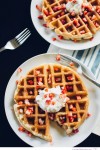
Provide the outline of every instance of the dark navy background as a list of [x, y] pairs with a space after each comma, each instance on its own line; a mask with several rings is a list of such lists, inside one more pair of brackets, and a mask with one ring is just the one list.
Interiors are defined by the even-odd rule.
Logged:
[[[31, 19], [30, 12], [30, 8], [31, 0], [0, 0], [0, 47], [4, 46], [8, 40], [12, 39], [15, 36], [19, 33], [25, 28], [29, 28], [32, 34], [30, 38], [20, 47], [16, 50], [12, 51], [7, 50], [1, 53], [0, 54], [0, 147], [26, 147], [30, 146], [25, 143], [14, 133], [9, 124], [6, 117], [4, 107], [4, 96], [6, 87], [9, 80], [15, 69], [22, 63], [31, 57], [32, 57], [41, 53], [45, 53], [47, 51], [49, 44], [38, 34], [33, 25]], [[86, 140], [79, 145], [77, 146], [84, 147], [100, 147], [100, 137], [96, 135], [92, 134], [86, 139]]]

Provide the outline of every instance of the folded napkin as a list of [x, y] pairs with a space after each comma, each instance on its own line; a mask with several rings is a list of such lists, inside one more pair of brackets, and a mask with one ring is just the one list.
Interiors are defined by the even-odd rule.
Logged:
[[[94, 47], [89, 49], [79, 51], [71, 50], [62, 49], [53, 45], [50, 45], [49, 49], [48, 49], [47, 53], [61, 53], [69, 55], [81, 61], [84, 65], [88, 67], [89, 71], [90, 69], [94, 75], [95, 79], [100, 83], [100, 45]], [[100, 136], [100, 114], [98, 120], [98, 121], [95, 128], [93, 132], [94, 133]]]

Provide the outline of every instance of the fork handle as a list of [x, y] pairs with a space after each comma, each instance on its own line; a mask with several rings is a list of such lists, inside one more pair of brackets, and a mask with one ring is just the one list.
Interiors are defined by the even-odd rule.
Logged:
[[83, 72], [83, 74], [82, 72], [83, 76], [93, 83], [98, 87], [100, 88], [100, 84], [88, 76]]
[[0, 52], [1, 52], [6, 49], [4, 48], [6, 47], [1, 47], [3, 48], [0, 48]]

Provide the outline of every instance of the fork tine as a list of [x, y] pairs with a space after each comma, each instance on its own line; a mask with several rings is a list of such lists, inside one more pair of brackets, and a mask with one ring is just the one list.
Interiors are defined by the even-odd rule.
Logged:
[[28, 28], [25, 29], [19, 34], [15, 37], [16, 39], [20, 38], [21, 35], [24, 35], [22, 34], [28, 30]]
[[18, 39], [18, 41], [19, 43], [25, 39], [28, 35], [32, 35], [30, 34], [32, 33], [28, 32], [21, 37], [23, 38]]
[[32, 33], [28, 30], [26, 30], [18, 39], [17, 37], [17, 41], [19, 41], [20, 42], [22, 38], [26, 36], [27, 34]]
[[78, 67], [78, 63], [73, 60], [72, 60], [66, 56], [59, 54], [61, 55], [61, 59], [64, 61], [66, 61], [69, 65], [72, 61], [76, 67], [77, 65]]
[[26, 40], [31, 34], [31, 33], [27, 35], [24, 39], [20, 41], [20, 44], [23, 44]]

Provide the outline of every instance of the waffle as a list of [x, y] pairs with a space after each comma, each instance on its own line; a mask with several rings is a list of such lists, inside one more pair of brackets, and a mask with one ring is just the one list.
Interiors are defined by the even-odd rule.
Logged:
[[48, 115], [42, 110], [41, 110], [37, 104], [32, 104], [28, 105], [22, 104], [21, 105], [15, 104], [14, 106], [14, 110], [17, 118], [20, 124], [28, 131], [34, 135], [39, 137], [43, 139], [48, 141], [52, 141], [52, 138], [49, 132], [49, 122]]
[[[56, 121], [61, 127], [65, 129], [68, 135], [74, 133], [72, 132], [76, 132], [77, 128], [83, 123], [87, 116], [88, 106], [89, 101], [88, 100], [88, 96], [86, 88], [79, 75], [73, 70], [68, 67], [56, 64], [48, 64], [40, 66], [34, 68], [30, 71], [28, 73], [18, 84], [14, 96], [15, 102], [18, 104], [15, 104], [14, 108], [17, 117], [20, 123], [28, 130], [35, 135], [40, 137], [49, 141], [51, 141], [51, 137], [49, 133], [49, 119], [52, 120]], [[62, 90], [62, 93], [66, 94], [67, 97], [69, 97], [69, 102], [68, 100], [66, 104], [59, 112], [53, 113], [47, 113], [43, 111], [45, 113], [43, 114], [36, 109], [40, 109], [38, 105], [35, 101], [36, 96], [37, 96], [40, 89], [57, 87], [55, 86], [60, 86]], [[25, 113], [26, 107], [28, 107], [27, 105], [33, 106], [35, 111], [34, 114], [28, 116], [33, 118], [32, 119], [34, 123], [31, 126], [30, 124], [27, 120], [28, 117]], [[39, 133], [39, 128], [42, 128], [42, 126], [39, 126], [37, 122], [37, 117], [42, 118], [42, 116], [45, 120], [45, 125], [43, 125], [43, 130], [44, 128], [46, 132], [45, 136], [41, 134], [41, 137]], [[20, 107], [24, 109], [22, 117], [22, 120], [19, 114], [19, 111], [17, 111]]]
[[62, 37], [65, 39], [72, 40], [76, 41], [75, 40], [91, 39], [98, 30], [100, 30], [100, 1], [98, 0], [86, 0], [89, 2], [90, 8], [85, 8], [83, 13], [80, 15], [74, 15], [66, 11], [65, 5], [67, 2], [67, 0], [43, 0], [42, 12], [43, 14], [44, 21], [47, 23], [48, 27], [54, 30], [58, 36]]

